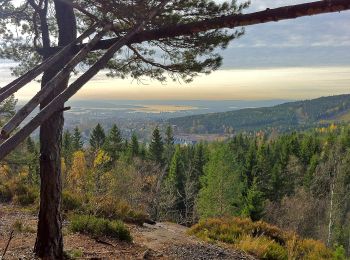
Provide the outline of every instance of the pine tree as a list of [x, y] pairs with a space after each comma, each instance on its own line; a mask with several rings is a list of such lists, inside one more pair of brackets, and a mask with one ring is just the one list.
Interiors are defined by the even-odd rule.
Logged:
[[13, 95], [7, 99], [2, 102], [0, 102], [0, 126], [2, 125], [2, 121], [8, 119], [14, 115], [16, 110], [15, 107], [17, 103], [17, 101]]
[[122, 151], [123, 147], [123, 141], [119, 128], [114, 124], [108, 134], [104, 148], [109, 155], [111, 156], [112, 160], [113, 161], [117, 160], [119, 156]]
[[104, 145], [106, 139], [104, 130], [100, 124], [98, 123], [96, 127], [94, 128], [90, 137], [90, 143], [92, 150], [96, 152], [98, 150]]
[[76, 127], [75, 126], [74, 131], [72, 138], [72, 144], [74, 153], [76, 151], [82, 150], [83, 146], [83, 142], [82, 138], [81, 133], [78, 127]]
[[164, 162], [163, 157], [163, 152], [164, 148], [162, 138], [158, 127], [157, 126], [154, 130], [152, 135], [152, 139], [150, 145], [150, 158], [160, 165], [163, 165]]
[[[168, 35], [154, 34], [154, 38], [141, 37], [139, 44], [128, 43], [127, 47], [131, 54], [124, 58], [117, 54], [105, 67], [102, 63], [99, 68], [107, 67], [110, 71], [110, 75], [123, 78], [129, 75], [135, 78], [141, 78], [146, 75], [161, 81], [165, 80], [164, 72], [168, 71], [173, 79], [180, 77], [189, 82], [197, 73], [207, 73], [219, 68], [222, 62], [221, 56], [214, 51], [228, 46], [229, 42], [243, 34], [241, 30], [224, 30], [220, 28], [234, 25], [219, 17], [227, 16], [234, 17], [250, 4], [246, 3], [239, 4], [235, 2], [218, 4], [212, 1], [202, 0], [169, 2], [156, 18], [145, 21], [145, 28], [156, 29], [174, 25], [177, 35]], [[75, 15], [74, 6], [64, 1], [55, 0], [51, 1], [23, 1], [22, 5], [18, 5], [15, 0], [9, 0], [2, 3], [0, 7], [1, 12], [0, 37], [7, 40], [0, 42], [1, 57], [14, 60], [21, 66], [13, 72], [18, 75], [54, 54], [57, 49], [70, 43], [76, 38], [78, 28], [83, 30], [91, 26], [91, 18], [83, 15]], [[41, 156], [47, 160], [40, 160], [40, 171], [42, 190], [48, 191], [41, 195], [38, 228], [38, 234], [35, 247], [35, 252], [37, 256], [50, 259], [58, 259], [63, 258], [63, 237], [61, 229], [60, 205], [61, 197], [61, 173], [60, 168], [61, 160], [60, 149], [63, 125], [63, 102], [61, 108], [41, 125], [40, 137], [41, 149]], [[102, 3], [101, 8], [96, 8], [96, 1], [79, 1], [97, 17], [104, 16], [108, 11], [110, 21], [119, 20], [121, 31], [119, 37], [130, 31], [136, 20], [142, 20], [160, 1], [119, 1], [117, 5], [112, 1], [97, 1]], [[43, 73], [42, 88], [60, 71], [74, 54], [74, 53], [65, 56]], [[41, 102], [42, 108], [50, 103], [69, 83], [69, 74], [61, 82], [56, 92], [51, 94]], [[213, 19], [220, 21], [219, 25], [208, 29], [206, 19]], [[192, 33], [182, 35], [181, 25], [189, 25]], [[168, 64], [159, 64], [155, 61], [156, 57], [164, 57]], [[86, 63], [92, 64], [99, 55], [91, 55]], [[274, 20], [281, 19], [280, 11]], [[255, 19], [256, 24], [266, 19]], [[24, 42], [23, 35], [30, 35]], [[326, 8], [320, 11], [329, 11], [328, 3]], [[123, 12], [132, 8], [135, 12]], [[111, 39], [110, 44], [116, 42]], [[150, 46], [155, 47], [148, 51]], [[103, 44], [104, 48], [110, 47]], [[35, 20], [31, 14], [35, 14]], [[98, 49], [102, 48], [100, 43]], [[13, 33], [15, 31], [23, 33]]]

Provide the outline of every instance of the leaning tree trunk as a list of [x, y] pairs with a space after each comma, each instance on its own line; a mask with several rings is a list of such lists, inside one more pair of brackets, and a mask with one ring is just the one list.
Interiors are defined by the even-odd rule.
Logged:
[[[37, 236], [34, 252], [40, 257], [47, 259], [63, 259], [63, 242], [61, 218], [60, 210], [61, 206], [61, 193], [62, 189], [61, 174], [61, 142], [63, 125], [64, 121], [63, 116], [63, 105], [62, 110], [57, 112], [41, 125], [40, 132], [40, 175], [41, 181], [39, 218]], [[59, 46], [65, 46], [76, 38], [76, 23], [74, 13], [72, 7], [57, 0], [55, 1], [56, 18], [59, 29]], [[42, 80], [42, 87], [68, 62], [71, 57], [68, 56], [64, 58], [49, 70], [44, 73]], [[67, 87], [69, 77], [67, 77], [54, 92], [49, 95], [40, 105], [41, 109], [46, 105], [65, 88]]]

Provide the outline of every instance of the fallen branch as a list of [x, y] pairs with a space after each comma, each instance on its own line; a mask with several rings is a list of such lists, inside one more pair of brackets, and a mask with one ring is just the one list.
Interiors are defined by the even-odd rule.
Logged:
[[14, 230], [12, 230], [10, 234], [10, 236], [8, 240], [7, 244], [2, 255], [1, 259], [4, 259], [5, 256], [11, 241], [14, 237]]
[[114, 247], [116, 247], [116, 246], [109, 242], [101, 239], [102, 238], [95, 237], [94, 240], [98, 243]]

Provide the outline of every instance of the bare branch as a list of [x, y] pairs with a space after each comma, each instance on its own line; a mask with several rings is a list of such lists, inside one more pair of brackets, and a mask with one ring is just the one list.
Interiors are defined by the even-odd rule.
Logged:
[[155, 61], [148, 60], [141, 55], [133, 46], [129, 45], [127, 45], [129, 49], [133, 51], [133, 52], [139, 59], [145, 63], [152, 65], [152, 66], [160, 68], [168, 71], [175, 72], [176, 72], [176, 69], [174, 69], [178, 66], [174, 65], [163, 65], [159, 63], [153, 62]]

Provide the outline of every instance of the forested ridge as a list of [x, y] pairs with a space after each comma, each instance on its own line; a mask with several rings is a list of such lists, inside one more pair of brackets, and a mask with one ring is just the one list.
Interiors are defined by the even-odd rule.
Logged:
[[283, 132], [310, 128], [315, 126], [328, 124], [332, 121], [340, 122], [348, 119], [343, 115], [349, 113], [350, 107], [350, 95], [337, 95], [335, 96], [323, 97], [315, 99], [286, 103], [272, 107], [254, 108], [250, 108], [226, 112], [189, 116], [170, 119], [169, 122], [175, 125], [183, 131], [190, 133], [226, 133], [263, 130], [275, 130]]
[[[201, 238], [235, 244], [235, 246], [261, 258], [266, 254], [272, 259], [285, 259], [291, 249], [285, 246], [292, 241], [299, 244], [294, 253], [299, 256], [313, 254], [318, 259], [331, 259], [336, 254], [343, 256], [349, 254], [350, 224], [349, 220], [350, 206], [350, 127], [337, 125], [276, 136], [239, 134], [224, 142], [200, 143], [190, 146], [175, 145], [171, 126], [154, 129], [150, 143], [141, 143], [135, 133], [130, 140], [124, 138], [116, 124], [109, 130], [98, 124], [91, 132], [88, 143], [84, 144], [78, 126], [71, 132], [66, 130], [62, 139], [63, 199], [63, 208], [66, 217], [71, 216], [74, 231], [98, 235], [105, 232], [120, 239], [131, 240], [130, 236], [119, 221], [138, 223], [158, 221], [170, 221], [190, 226], [202, 221], [190, 231]], [[10, 202], [26, 207], [34, 207], [38, 204], [39, 182], [38, 141], [29, 138], [0, 165], [0, 202]], [[285, 233], [259, 220], [268, 222], [286, 230], [294, 231], [301, 237], [317, 239], [328, 245], [329, 249], [315, 241], [302, 240], [291, 233]], [[257, 229], [272, 233], [261, 238]], [[109, 228], [104, 231], [96, 228], [99, 224]], [[242, 219], [231, 219], [238, 216]]]

